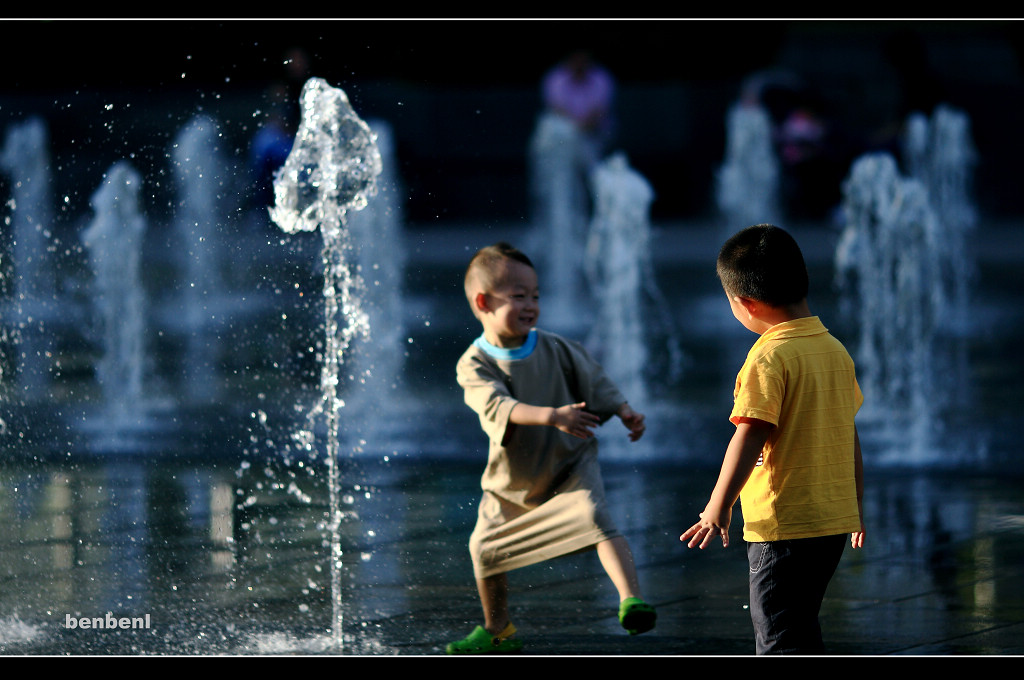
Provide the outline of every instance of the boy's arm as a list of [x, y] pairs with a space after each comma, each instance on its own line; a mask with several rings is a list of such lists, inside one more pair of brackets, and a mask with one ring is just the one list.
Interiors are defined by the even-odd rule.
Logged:
[[741, 418], [736, 426], [736, 430], [727, 449], [721, 470], [710, 500], [701, 516], [701, 521], [695, 524], [680, 536], [681, 542], [689, 540], [688, 547], [699, 545], [702, 550], [717, 536], [721, 536], [724, 548], [728, 546], [732, 509], [742, 489], [754, 467], [774, 426], [769, 422], [748, 418]]
[[594, 428], [600, 425], [600, 419], [595, 415], [584, 410], [585, 403], [570, 404], [559, 407], [543, 407], [517, 402], [511, 412], [508, 420], [513, 424], [524, 425], [552, 426], [566, 433], [584, 439], [592, 437]]
[[[542, 407], [518, 402], [510, 413], [509, 420], [512, 424], [527, 425], [552, 426], [570, 435], [585, 439], [593, 437], [593, 430], [601, 424], [600, 417], [585, 410], [586, 404], [583, 402], [556, 407]], [[631, 408], [627, 402], [618, 409], [617, 414], [629, 430], [631, 442], [638, 440], [645, 431], [644, 416]]]
[[863, 547], [865, 534], [863, 516], [863, 468], [861, 448], [858, 434], [856, 428], [854, 431], [854, 452], [855, 468], [856, 490], [861, 529], [851, 535], [851, 544], [854, 549]]

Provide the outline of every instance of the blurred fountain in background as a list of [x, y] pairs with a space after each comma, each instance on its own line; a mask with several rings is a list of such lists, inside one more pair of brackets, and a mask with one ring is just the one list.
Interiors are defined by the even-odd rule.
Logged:
[[950, 323], [965, 333], [970, 323], [968, 316], [970, 309], [970, 284], [976, 270], [968, 246], [969, 235], [977, 225], [977, 211], [972, 198], [973, 171], [977, 161], [977, 154], [972, 140], [970, 121], [965, 113], [947, 105], [939, 105], [935, 109], [930, 120], [921, 113], [912, 114], [907, 121], [903, 149], [905, 171], [910, 177], [920, 180], [926, 188], [940, 223], [942, 242], [946, 244], [943, 261], [944, 276], [948, 289]]
[[841, 296], [841, 308], [860, 324], [855, 356], [866, 403], [859, 416], [863, 438], [869, 441], [865, 455], [877, 450], [881, 462], [909, 465], [962, 463], [943, 427], [955, 396], [966, 388], [950, 370], [948, 313], [955, 301], [950, 296], [950, 270], [945, 266], [948, 253], [960, 244], [950, 241], [921, 181], [902, 177], [891, 154], [868, 154], [856, 160], [843, 186], [845, 227], [835, 254], [836, 277]]
[[383, 163], [375, 195], [368, 196], [365, 208], [347, 215], [348, 227], [359, 275], [362, 280], [362, 306], [368, 318], [369, 340], [353, 349], [349, 362], [351, 381], [346, 399], [349, 427], [362, 430], [364, 437], [376, 439], [385, 435], [384, 429], [397, 424], [395, 418], [386, 416], [385, 409], [393, 415], [404, 393], [400, 388], [405, 359], [403, 344], [406, 329], [402, 305], [402, 296], [406, 251], [403, 241], [404, 213], [402, 203], [403, 190], [396, 172], [395, 146], [391, 127], [383, 120], [368, 121]]
[[766, 110], [757, 104], [741, 103], [733, 106], [728, 113], [726, 124], [726, 144], [725, 159], [716, 176], [716, 201], [727, 237], [748, 226], [763, 223], [778, 223], [780, 216], [779, 198], [780, 186], [780, 164], [772, 144], [771, 120]]
[[[598, 309], [585, 344], [639, 412], [649, 412], [655, 402], [650, 399], [649, 378], [656, 375], [658, 384], [674, 383], [681, 375], [683, 359], [668, 306], [657, 284], [650, 249], [651, 226], [648, 213], [655, 194], [645, 178], [629, 166], [626, 156], [617, 152], [598, 165], [591, 174], [592, 192], [595, 198], [595, 207], [586, 245], [585, 272]], [[664, 342], [664, 351], [655, 351], [655, 343]], [[613, 447], [606, 452], [614, 457], [617, 448]], [[652, 441], [649, 436], [642, 448]]]
[[185, 338], [181, 369], [184, 392], [190, 400], [207, 402], [216, 399], [218, 392], [217, 370], [221, 351], [220, 330], [230, 309], [224, 302], [224, 277], [221, 270], [224, 260], [222, 238], [226, 216], [232, 213], [225, 209], [224, 197], [229, 181], [227, 166], [219, 147], [220, 132], [216, 122], [209, 117], [200, 115], [193, 118], [176, 136], [172, 156], [180, 198], [175, 212], [176, 230], [183, 242], [180, 250], [183, 287], [180, 300], [181, 310], [175, 317], [179, 331]]
[[9, 338], [18, 346], [15, 365], [11, 367], [23, 398], [29, 402], [45, 397], [50, 377], [49, 358], [52, 354], [52, 335], [45, 326], [55, 312], [56, 275], [51, 258], [53, 212], [50, 206], [51, 190], [49, 135], [46, 122], [34, 117], [9, 127], [0, 156], [0, 167], [10, 179], [11, 190], [9, 223], [12, 243], [9, 286], [4, 294], [2, 321]]
[[[858, 363], [866, 399], [863, 416], [884, 444], [883, 458], [894, 463], [956, 465], [976, 455], [953, 441], [948, 420], [954, 411], [969, 407], [972, 394], [967, 344], [972, 329], [970, 287], [975, 268], [968, 236], [976, 225], [977, 213], [970, 196], [972, 173], [976, 158], [966, 114], [941, 104], [930, 119], [919, 112], [907, 118], [902, 156], [906, 177], [901, 176], [895, 160], [887, 154], [865, 155], [854, 164], [844, 187], [845, 226], [834, 260], [844, 308], [859, 319]], [[984, 442], [974, 446], [983, 451]]]
[[645, 281], [653, 271], [649, 252], [650, 230], [648, 211], [654, 195], [649, 183], [630, 168], [625, 157], [619, 153], [598, 166], [591, 175], [595, 201], [595, 214], [590, 226], [586, 249], [585, 270], [599, 308], [586, 342], [623, 392], [642, 409], [648, 400], [646, 374], [649, 358], [647, 317], [643, 297], [647, 285]]
[[535, 254], [543, 292], [545, 326], [557, 331], [566, 332], [574, 330], [584, 301], [582, 248], [585, 238], [589, 208], [582, 145], [579, 132], [571, 120], [549, 112], [540, 117], [530, 143], [529, 154], [533, 229], [530, 242], [522, 249]]
[[373, 132], [354, 112], [344, 91], [331, 87], [321, 78], [311, 78], [304, 85], [300, 101], [302, 118], [291, 153], [274, 178], [275, 205], [270, 210], [271, 218], [285, 233], [320, 231], [323, 239], [323, 284], [325, 337], [321, 349], [321, 397], [307, 416], [308, 428], [295, 433], [296, 439], [313, 455], [316, 423], [323, 416], [326, 430], [326, 457], [328, 472], [332, 614], [331, 636], [334, 647], [341, 651], [344, 646], [341, 579], [342, 559], [340, 530], [343, 517], [339, 497], [340, 480], [338, 467], [340, 411], [344, 407], [342, 366], [354, 339], [369, 336], [369, 318], [359, 294], [360, 281], [353, 269], [353, 242], [346, 222], [349, 211], [364, 209], [377, 188], [377, 177], [382, 173], [382, 161]]
[[152, 397], [145, 392], [147, 311], [141, 271], [142, 245], [148, 224], [139, 206], [143, 179], [127, 161], [119, 161], [110, 167], [101, 185], [90, 198], [95, 217], [82, 235], [83, 244], [88, 252], [93, 278], [92, 297], [97, 318], [100, 356], [94, 368], [102, 396], [101, 413], [90, 425], [112, 437], [140, 426]]

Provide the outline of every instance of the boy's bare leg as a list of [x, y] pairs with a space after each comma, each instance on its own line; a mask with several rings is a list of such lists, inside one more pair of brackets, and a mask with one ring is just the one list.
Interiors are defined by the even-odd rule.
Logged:
[[501, 633], [509, 622], [508, 601], [508, 582], [506, 573], [502, 573], [476, 580], [484, 615], [484, 628], [493, 635]]
[[618, 592], [621, 601], [631, 597], [641, 597], [638, 579], [631, 551], [625, 538], [620, 536], [597, 543], [596, 549], [600, 560]]

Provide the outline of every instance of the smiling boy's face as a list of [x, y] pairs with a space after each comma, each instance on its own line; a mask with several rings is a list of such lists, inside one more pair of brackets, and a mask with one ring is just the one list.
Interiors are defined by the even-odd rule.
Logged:
[[535, 327], [540, 314], [538, 279], [536, 272], [532, 267], [514, 260], [506, 260], [504, 265], [505, 269], [497, 279], [501, 283], [491, 292], [478, 294], [476, 303], [479, 311], [479, 317], [483, 325], [485, 338], [492, 344], [499, 347], [517, 347], [522, 345], [531, 329]]

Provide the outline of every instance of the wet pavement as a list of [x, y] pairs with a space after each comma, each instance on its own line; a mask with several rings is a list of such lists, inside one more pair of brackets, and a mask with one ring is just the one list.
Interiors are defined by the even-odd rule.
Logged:
[[[1019, 480], [968, 479], [958, 476], [908, 474], [868, 479], [867, 504], [869, 528], [866, 547], [856, 551], [848, 548], [822, 607], [820, 620], [830, 655], [1012, 655], [1024, 652], [1024, 506]], [[746, 559], [736, 523], [730, 548], [687, 549], [676, 537], [694, 519], [713, 483], [714, 471], [659, 467], [639, 470], [614, 466], [605, 473], [609, 497], [635, 554], [645, 597], [658, 608], [658, 626], [651, 633], [630, 637], [616, 623], [614, 591], [591, 552], [510, 573], [512, 615], [525, 643], [524, 654], [543, 655], [753, 655], [752, 629], [747, 608]], [[438, 654], [447, 638], [460, 637], [479, 616], [466, 561], [453, 559], [449, 568], [424, 573], [411, 611], [382, 622], [381, 631], [403, 639], [401, 653]], [[419, 565], [437, 564], [437, 553], [459, 552], [467, 532], [446, 534], [442, 545], [425, 530], [422, 540], [404, 546], [405, 553], [420, 553]]]
[[[331, 598], [326, 582], [329, 566], [317, 517], [325, 509], [317, 497], [319, 482], [302, 485], [312, 498], [300, 503], [273, 494], [249, 505], [249, 514], [181, 520], [182, 494], [168, 491], [170, 480], [183, 480], [189, 465], [148, 467], [137, 475], [98, 468], [63, 473], [80, 499], [91, 499], [92, 512], [79, 500], [63, 512], [54, 505], [57, 488], [48, 486], [51, 512], [33, 520], [46, 525], [33, 540], [21, 527], [5, 544], [0, 652], [7, 655], [350, 656], [443, 656], [446, 643], [463, 636], [481, 620], [466, 544], [472, 523], [480, 469], [463, 461], [397, 462], [362, 467], [343, 530], [342, 647], [330, 646]], [[821, 621], [829, 655], [859, 656], [1014, 655], [1024, 653], [1024, 506], [1020, 479], [909, 472], [867, 478], [868, 539], [863, 550], [847, 549], [821, 610]], [[633, 550], [646, 599], [658, 608], [658, 626], [649, 633], [631, 637], [617, 625], [615, 594], [593, 551], [565, 557], [510, 573], [511, 609], [527, 656], [752, 656], [752, 631], [747, 608], [746, 560], [736, 518], [730, 548], [688, 549], [677, 538], [706, 501], [716, 470], [678, 466], [613, 464], [604, 466], [609, 503]], [[90, 534], [87, 528], [110, 524], [105, 498], [135, 499], [153, 518], [145, 530], [126, 528]], [[69, 630], [66, 618], [103, 616], [107, 611], [151, 614], [148, 630]], [[206, 466], [208, 488], [253, 492], [235, 469]], [[216, 527], [228, 528], [233, 538], [214, 536]], [[54, 530], [70, 517], [76, 529]]]

